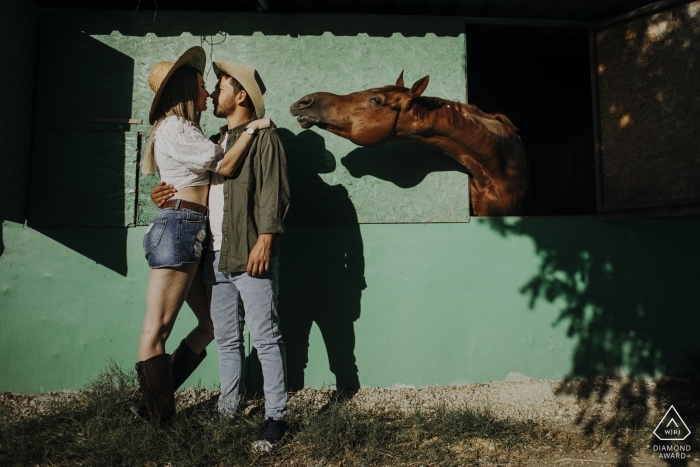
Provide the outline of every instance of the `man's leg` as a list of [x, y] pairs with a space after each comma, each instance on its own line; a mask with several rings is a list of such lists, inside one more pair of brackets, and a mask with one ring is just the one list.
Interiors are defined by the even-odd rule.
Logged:
[[276, 420], [282, 420], [286, 417], [287, 391], [286, 385], [285, 348], [279, 328], [279, 317], [277, 311], [277, 299], [279, 284], [279, 263], [277, 257], [272, 257], [270, 263], [270, 270], [264, 275], [257, 277], [252, 277], [245, 273], [236, 274], [231, 276], [231, 280], [239, 292], [243, 304], [251, 338], [261, 364], [264, 382], [263, 387], [266, 399], [266, 418], [272, 418]]
[[232, 417], [238, 406], [240, 399], [244, 360], [243, 324], [243, 314], [240, 308], [240, 298], [238, 290], [226, 276], [218, 271], [219, 252], [207, 252], [204, 261], [204, 281], [210, 294], [211, 317], [214, 325], [214, 336], [218, 347], [221, 387], [221, 393], [218, 406], [218, 411]]

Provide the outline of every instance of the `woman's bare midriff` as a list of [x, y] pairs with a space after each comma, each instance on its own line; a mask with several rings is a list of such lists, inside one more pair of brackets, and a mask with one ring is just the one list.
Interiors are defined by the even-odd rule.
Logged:
[[204, 206], [208, 206], [208, 197], [209, 185], [190, 186], [179, 189], [174, 195], [172, 199], [180, 199], [196, 203]]

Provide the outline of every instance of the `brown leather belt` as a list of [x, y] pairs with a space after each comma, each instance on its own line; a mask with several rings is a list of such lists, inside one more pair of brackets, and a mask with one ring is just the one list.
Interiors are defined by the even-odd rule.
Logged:
[[189, 209], [203, 214], [208, 216], [208, 207], [195, 203], [179, 199], [175, 199], [173, 200], [168, 200], [163, 204], [162, 208], [177, 208], [175, 209], [184, 208]]

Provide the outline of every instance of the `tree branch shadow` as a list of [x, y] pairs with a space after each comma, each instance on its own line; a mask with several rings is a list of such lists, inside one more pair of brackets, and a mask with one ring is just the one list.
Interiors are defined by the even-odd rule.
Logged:
[[[540, 302], [554, 304], [559, 311], [551, 326], [565, 326], [567, 336], [575, 340], [570, 373], [556, 393], [575, 396], [582, 408], [578, 423], [588, 434], [600, 429], [611, 436], [610, 442], [619, 451], [619, 462], [626, 461], [639, 447], [639, 430], [647, 430], [644, 435], [648, 444], [655, 440], [649, 429], [672, 403], [687, 420], [692, 433], [700, 428], [700, 407], [698, 401], [700, 347], [694, 332], [700, 324], [700, 297], [690, 292], [696, 288], [697, 266], [700, 262], [697, 240], [700, 236], [700, 222], [691, 220], [639, 221], [602, 223], [594, 217], [588, 221], [569, 222], [565, 219], [479, 219], [504, 237], [525, 236], [531, 238], [541, 262], [534, 274], [519, 290], [528, 299], [529, 309], [535, 309]], [[614, 400], [615, 412], [611, 419], [587, 406], [610, 398]], [[695, 451], [699, 441], [695, 438], [687, 442]]]

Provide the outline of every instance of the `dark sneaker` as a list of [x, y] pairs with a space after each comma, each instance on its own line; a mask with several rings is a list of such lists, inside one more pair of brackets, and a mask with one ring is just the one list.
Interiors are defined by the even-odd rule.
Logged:
[[289, 427], [284, 420], [276, 420], [271, 418], [267, 418], [262, 427], [258, 439], [254, 443], [252, 448], [254, 452], [263, 453], [270, 453], [278, 443], [284, 436]]

